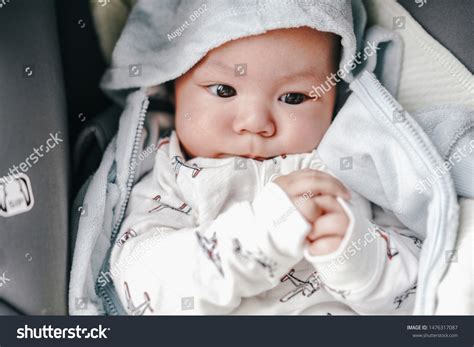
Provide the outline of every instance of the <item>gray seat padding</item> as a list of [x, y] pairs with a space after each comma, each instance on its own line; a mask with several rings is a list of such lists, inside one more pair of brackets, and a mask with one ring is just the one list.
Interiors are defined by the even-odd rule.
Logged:
[[410, 0], [399, 0], [398, 2], [422, 25], [425, 30], [445, 47], [472, 72], [474, 71], [474, 56], [472, 47], [474, 42], [474, 32], [472, 28], [474, 8], [474, 1], [470, 0], [428, 0], [424, 3], [420, 1]]
[[[8, 217], [0, 216], [0, 314], [66, 314], [66, 303], [68, 271], [69, 155], [67, 121], [54, 1], [50, 0], [33, 1], [15, 0], [5, 4], [0, 11], [0, 177], [8, 174], [9, 170], [22, 163], [30, 180], [34, 201], [32, 209], [27, 212]], [[31, 160], [36, 147], [38, 160]], [[51, 136], [56, 136], [56, 141], [48, 140]], [[43, 151], [38, 150], [43, 144]]]

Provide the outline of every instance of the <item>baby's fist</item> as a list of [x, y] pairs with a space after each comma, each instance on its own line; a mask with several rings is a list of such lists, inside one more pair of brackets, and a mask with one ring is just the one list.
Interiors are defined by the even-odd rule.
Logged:
[[346, 199], [350, 199], [350, 194], [346, 187], [334, 177], [324, 172], [312, 169], [301, 169], [293, 172], [287, 175], [278, 176], [273, 182], [278, 185], [283, 189], [299, 211], [309, 223], [314, 224], [322, 213], [321, 208], [316, 202], [315, 197], [328, 195], [334, 197], [339, 196]]
[[312, 231], [308, 234], [307, 238], [310, 243], [309, 248], [310, 255], [325, 255], [336, 251], [340, 245], [344, 237], [349, 225], [349, 218], [335, 197], [330, 195], [323, 195], [314, 198], [315, 203], [318, 205], [322, 212], [322, 213], [313, 224]]

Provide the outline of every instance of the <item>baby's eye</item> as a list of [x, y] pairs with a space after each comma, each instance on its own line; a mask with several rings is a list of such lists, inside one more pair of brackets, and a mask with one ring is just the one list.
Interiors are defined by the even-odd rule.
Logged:
[[308, 99], [309, 98], [305, 95], [301, 93], [288, 93], [283, 95], [277, 100], [293, 105], [300, 104]]
[[237, 94], [235, 89], [232, 87], [227, 85], [221, 84], [216, 84], [207, 87], [210, 92], [215, 95], [224, 98], [226, 98], [234, 96]]

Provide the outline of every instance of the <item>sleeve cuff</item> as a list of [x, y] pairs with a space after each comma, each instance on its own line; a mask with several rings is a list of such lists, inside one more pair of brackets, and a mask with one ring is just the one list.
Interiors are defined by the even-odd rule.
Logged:
[[380, 249], [380, 241], [369, 220], [366, 216], [356, 214], [343, 199], [337, 198], [349, 218], [349, 224], [348, 229], [338, 249], [334, 252], [326, 255], [318, 256], [311, 255], [308, 247], [305, 247], [304, 254], [305, 259], [315, 267], [324, 283], [334, 288], [353, 291], [364, 287], [370, 283], [378, 272], [377, 267], [380, 265], [378, 260]]
[[263, 189], [253, 202], [253, 207], [257, 221], [262, 228], [267, 231], [267, 235], [274, 248], [283, 255], [294, 258], [298, 257], [302, 258], [304, 245], [306, 237], [310, 230], [310, 225], [297, 209], [288, 196], [276, 183], [270, 182]]

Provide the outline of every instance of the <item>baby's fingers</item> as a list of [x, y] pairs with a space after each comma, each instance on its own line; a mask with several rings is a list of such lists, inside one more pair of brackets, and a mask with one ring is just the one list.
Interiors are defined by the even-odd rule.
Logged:
[[329, 254], [337, 250], [341, 242], [342, 238], [338, 236], [331, 236], [310, 244], [309, 246], [309, 250], [310, 254], [316, 256]]
[[337, 200], [336, 197], [329, 195], [323, 195], [319, 196], [313, 197], [313, 201], [326, 213], [345, 213], [344, 210], [341, 205]]
[[339, 196], [347, 200], [350, 199], [350, 194], [347, 188], [340, 182], [335, 178], [327, 174], [320, 173], [316, 175], [306, 175], [299, 179], [294, 181], [292, 187], [297, 194], [302, 194], [305, 192], [310, 192], [316, 195], [326, 195]]
[[313, 229], [308, 235], [308, 240], [312, 242], [314, 241], [318, 242], [324, 238], [337, 236], [342, 239], [346, 232], [348, 225], [349, 220], [345, 214], [335, 213], [330, 213], [319, 217], [313, 225]]
[[298, 210], [305, 218], [309, 223], [313, 224], [322, 213], [322, 209], [310, 198], [300, 198], [295, 200], [294, 199], [293, 203]]

